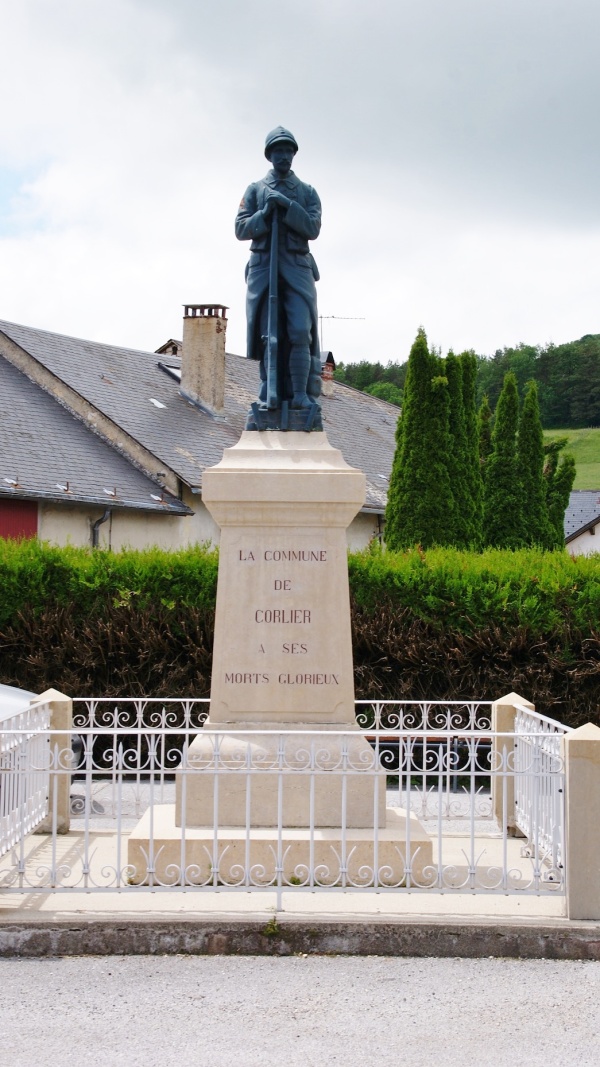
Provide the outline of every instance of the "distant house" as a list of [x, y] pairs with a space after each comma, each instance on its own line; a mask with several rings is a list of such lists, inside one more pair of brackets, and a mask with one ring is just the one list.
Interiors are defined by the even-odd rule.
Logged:
[[569, 505], [566, 511], [564, 520], [565, 540], [568, 551], [574, 555], [590, 555], [600, 551], [600, 490], [573, 490], [570, 495]]
[[[244, 427], [246, 413], [259, 388], [257, 363], [225, 352], [226, 308], [222, 305], [186, 305], [182, 341], [170, 339], [154, 353], [92, 342], [0, 321], [0, 537], [37, 536], [54, 543], [138, 548], [156, 544], [169, 549], [218, 539], [218, 530], [202, 501], [203, 470], [219, 462], [225, 448], [236, 444]], [[340, 449], [348, 463], [366, 472], [367, 501], [347, 532], [350, 548], [359, 549], [380, 533], [395, 444], [397, 407], [328, 379], [322, 400], [324, 426], [331, 444]]]

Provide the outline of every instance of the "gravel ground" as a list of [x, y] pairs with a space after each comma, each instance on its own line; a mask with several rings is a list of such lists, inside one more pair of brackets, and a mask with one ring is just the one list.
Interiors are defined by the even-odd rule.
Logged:
[[101, 1067], [173, 1065], [289, 1067], [354, 1063], [364, 1066], [403, 1063], [412, 1067], [509, 1065], [597, 1067], [600, 1060], [600, 962], [374, 958], [332, 958], [176, 957], [168, 956], [0, 960], [0, 1061], [10, 1067], [44, 1067], [63, 1062]]

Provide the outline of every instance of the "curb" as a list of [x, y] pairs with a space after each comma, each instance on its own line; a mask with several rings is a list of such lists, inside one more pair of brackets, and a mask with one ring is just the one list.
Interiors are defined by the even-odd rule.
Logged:
[[246, 955], [269, 956], [309, 955], [359, 955], [479, 958], [485, 957], [535, 959], [600, 960], [600, 923], [497, 922], [432, 920], [304, 921], [274, 917], [268, 921], [219, 919], [206, 920], [174, 918], [116, 919], [94, 917], [45, 921], [3, 920], [0, 924], [0, 958], [20, 958], [99, 955]]

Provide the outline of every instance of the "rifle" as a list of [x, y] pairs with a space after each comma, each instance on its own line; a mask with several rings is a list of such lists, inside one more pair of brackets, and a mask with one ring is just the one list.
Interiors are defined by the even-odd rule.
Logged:
[[275, 205], [272, 216], [269, 283], [267, 339], [266, 360], [267, 384], [267, 409], [276, 410], [278, 406], [278, 213], [278, 209]]

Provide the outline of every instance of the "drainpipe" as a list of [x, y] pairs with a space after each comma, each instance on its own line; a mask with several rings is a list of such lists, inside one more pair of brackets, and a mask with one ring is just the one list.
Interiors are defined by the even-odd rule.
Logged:
[[91, 542], [92, 548], [99, 548], [99, 535], [100, 537], [99, 527], [109, 519], [111, 515], [111, 509], [107, 508], [101, 518], [100, 518], [91, 524]]

